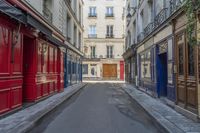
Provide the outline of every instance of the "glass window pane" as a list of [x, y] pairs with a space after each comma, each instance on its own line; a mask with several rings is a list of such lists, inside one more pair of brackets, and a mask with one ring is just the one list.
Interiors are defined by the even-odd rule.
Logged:
[[194, 76], [194, 64], [195, 66], [194, 61], [194, 47], [189, 44], [188, 45], [188, 72], [189, 76]]
[[172, 39], [171, 39], [169, 40], [168, 41], [168, 60], [172, 60], [173, 52], [173, 48]]
[[179, 45], [178, 47], [179, 57], [178, 62], [179, 60], [179, 74], [182, 75], [183, 75], [184, 71], [184, 59], [183, 55], [184, 57], [183, 52], [183, 45]]
[[168, 83], [171, 84], [173, 83], [173, 72], [172, 69], [173, 71], [173, 67], [172, 63], [169, 63], [168, 66]]

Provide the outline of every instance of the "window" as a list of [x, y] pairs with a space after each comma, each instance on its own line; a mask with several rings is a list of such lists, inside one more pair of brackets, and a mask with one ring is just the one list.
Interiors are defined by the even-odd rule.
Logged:
[[113, 17], [114, 15], [113, 11], [113, 7], [107, 7], [106, 10], [106, 17]]
[[79, 33], [79, 40], [78, 49], [81, 50], [82, 41], [81, 38], [82, 36], [80, 32]]
[[89, 17], [96, 17], [96, 7], [89, 7]]
[[184, 40], [185, 36], [184, 34], [180, 34], [182, 35], [178, 35], [177, 38], [178, 52], [178, 74], [180, 75], [184, 75], [184, 61], [185, 63], [184, 59], [185, 61], [184, 56], [184, 48], [185, 38]]
[[168, 56], [168, 60], [172, 60], [173, 58], [173, 43], [171, 38], [169, 41], [168, 39], [168, 54], [167, 52]]
[[69, 62], [68, 60], [68, 74], [71, 74], [71, 65], [72, 65], [70, 60]]
[[75, 48], [77, 44], [76, 45], [77, 41], [76, 43], [77, 39], [77, 28], [78, 27], [74, 26], [74, 44]]
[[50, 22], [52, 23], [52, 16], [53, 18], [52, 9], [52, 5], [53, 7], [52, 1], [48, 0], [44, 0], [43, 5], [43, 14], [46, 19]]
[[153, 10], [154, 12], [153, 7], [153, 0], [149, 0], [148, 3], [148, 17], [149, 15], [148, 20], [149, 23], [153, 21]]
[[89, 28], [89, 33], [88, 37], [94, 38], [92, 37], [97, 37], [96, 32], [96, 25], [90, 25]]
[[70, 30], [71, 24], [71, 19], [69, 15], [67, 15], [67, 40], [69, 41], [71, 38], [71, 28]]
[[179, 45], [178, 48], [179, 56], [178, 54], [179, 60], [178, 58], [179, 64], [179, 75], [183, 75], [184, 73], [184, 57], [183, 53], [184, 55], [183, 50], [183, 45]]
[[142, 28], [139, 30], [143, 31], [144, 25], [144, 11], [143, 9], [140, 13], [140, 20], [142, 25], [140, 27]]
[[[188, 49], [187, 50], [188, 64], [188, 75], [191, 76], [195, 76], [195, 54], [194, 56], [195, 53], [194, 46], [192, 46], [189, 42], [187, 38], [187, 45]], [[195, 32], [193, 31], [192, 33], [192, 37], [196, 38], [195, 37]]]
[[113, 58], [113, 46], [107, 46], [107, 58]]
[[107, 30], [106, 37], [113, 37], [113, 25], [107, 25]]
[[141, 77], [144, 78], [149, 78], [149, 80], [152, 76], [152, 72], [151, 71], [152, 67], [151, 60], [152, 55], [150, 54], [152, 54], [151, 50], [148, 50], [144, 52], [141, 56]]
[[194, 59], [194, 47], [190, 45], [192, 44], [188, 44], [188, 72], [189, 76], [194, 76], [195, 75], [194, 66], [195, 66]]
[[84, 74], [88, 74], [88, 64], [83, 64], [82, 69], [82, 73]]
[[91, 58], [95, 58], [96, 56], [96, 47], [94, 46], [90, 46], [91, 54]]

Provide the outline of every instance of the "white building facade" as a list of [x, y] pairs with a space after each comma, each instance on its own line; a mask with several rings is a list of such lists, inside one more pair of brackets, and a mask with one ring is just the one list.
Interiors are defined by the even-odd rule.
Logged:
[[84, 5], [83, 9], [84, 15], [83, 14], [84, 26], [84, 48], [85, 58], [83, 61], [83, 78], [88, 79], [113, 79], [124, 80], [124, 63], [122, 55], [124, 51], [124, 19], [123, 12], [125, 1], [121, 0], [84, 0]]

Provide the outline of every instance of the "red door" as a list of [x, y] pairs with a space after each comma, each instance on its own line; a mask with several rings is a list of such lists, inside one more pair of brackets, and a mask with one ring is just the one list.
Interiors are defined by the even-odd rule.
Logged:
[[120, 61], [120, 80], [124, 80], [124, 61]]

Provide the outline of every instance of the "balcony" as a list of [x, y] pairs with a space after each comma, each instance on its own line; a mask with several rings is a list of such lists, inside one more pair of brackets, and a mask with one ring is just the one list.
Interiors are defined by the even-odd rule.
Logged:
[[51, 11], [45, 6], [43, 6], [43, 14], [44, 16], [48, 21], [52, 23], [52, 16], [53, 16]]
[[154, 27], [154, 22], [152, 22], [148, 24], [146, 28], [144, 28], [144, 36], [147, 36], [153, 31]]
[[113, 18], [114, 16], [114, 14], [112, 13], [106, 13], [105, 16], [107, 18]]
[[112, 34], [106, 34], [106, 38], [114, 38], [114, 35]]
[[167, 14], [168, 8], [164, 8], [164, 10], [163, 8], [155, 18], [154, 21], [154, 28], [156, 28], [160, 26], [167, 18]]
[[138, 43], [140, 42], [154, 31], [159, 27], [174, 13], [183, 5], [183, 0], [170, 0], [170, 6], [167, 8], [162, 9], [154, 19], [154, 21], [150, 23], [144, 28], [144, 32], [140, 33], [137, 37]]
[[88, 34], [88, 38], [97, 38], [97, 34]]
[[106, 55], [106, 58], [114, 58], [114, 55]]
[[99, 57], [96, 55], [85, 55], [85, 58], [88, 59], [95, 59]]
[[97, 14], [95, 13], [89, 13], [88, 16], [90, 18], [96, 18], [97, 16]]
[[170, 0], [170, 5], [169, 10], [170, 8], [170, 14], [172, 14], [177, 10], [180, 8], [183, 3], [183, 0]]
[[110, 58], [114, 58], [114, 55], [85, 55], [84, 57], [87, 59], [103, 59]]

